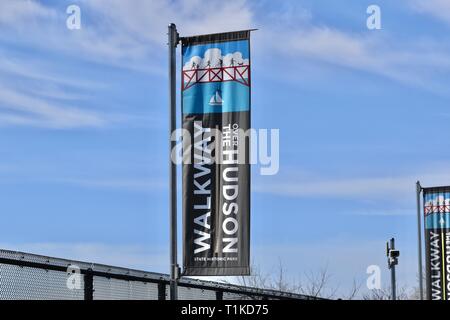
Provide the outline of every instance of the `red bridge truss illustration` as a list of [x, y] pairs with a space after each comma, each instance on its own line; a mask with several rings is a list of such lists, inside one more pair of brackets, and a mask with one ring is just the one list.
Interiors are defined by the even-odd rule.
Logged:
[[218, 82], [235, 81], [240, 83], [246, 86], [250, 86], [250, 65], [239, 65], [237, 66], [232, 66], [212, 68], [202, 69], [187, 69], [182, 71], [183, 78], [182, 81], [182, 90], [185, 90], [193, 86], [198, 83]]
[[441, 204], [439, 205], [425, 205], [424, 208], [424, 214], [427, 215], [434, 213], [450, 213], [450, 205], [446, 204]]

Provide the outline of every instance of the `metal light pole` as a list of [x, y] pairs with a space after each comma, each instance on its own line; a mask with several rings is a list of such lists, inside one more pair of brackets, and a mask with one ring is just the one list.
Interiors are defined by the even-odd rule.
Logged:
[[418, 238], [418, 261], [419, 283], [419, 288], [420, 300], [423, 300], [423, 280], [422, 259], [422, 240], [421, 233], [422, 235], [421, 218], [421, 205], [420, 196], [422, 189], [422, 188], [419, 181], [417, 181], [416, 184], [416, 190], [417, 212], [417, 224], [418, 228], [417, 232]]
[[170, 217], [169, 221], [170, 225], [170, 300], [177, 300], [177, 284], [179, 273], [179, 269], [177, 261], [177, 192], [176, 165], [172, 160], [171, 155], [176, 145], [176, 141], [172, 140], [172, 134], [176, 128], [176, 48], [179, 40], [179, 36], [175, 24], [171, 23], [168, 27], [168, 44], [169, 48], [168, 52], [169, 66], [169, 109], [170, 113], [169, 118], [169, 139], [170, 143], [169, 160], [170, 200], [169, 209], [170, 213]]
[[395, 250], [395, 240], [396, 239], [392, 238], [391, 237], [390, 242], [387, 243], [387, 248], [388, 266], [391, 271], [391, 282], [392, 300], [396, 300], [396, 280], [395, 267], [398, 263], [398, 258], [400, 254], [399, 250]]

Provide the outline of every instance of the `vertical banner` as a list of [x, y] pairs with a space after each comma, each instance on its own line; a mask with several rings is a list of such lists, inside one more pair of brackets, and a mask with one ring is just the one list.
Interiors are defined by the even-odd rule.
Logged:
[[427, 294], [427, 299], [432, 300], [449, 300], [450, 286], [450, 187], [438, 187], [434, 188], [423, 188], [424, 206], [424, 219], [425, 231], [426, 251], [425, 255], [426, 259], [426, 272]]
[[233, 32], [182, 38], [182, 110], [184, 134], [183, 139], [183, 262], [185, 275], [203, 276], [250, 275], [249, 261], [250, 251], [250, 188], [249, 139], [247, 133], [250, 127], [250, 31]]

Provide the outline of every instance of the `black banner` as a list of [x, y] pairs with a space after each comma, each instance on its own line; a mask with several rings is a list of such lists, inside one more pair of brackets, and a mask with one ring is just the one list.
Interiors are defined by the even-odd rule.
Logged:
[[250, 56], [249, 31], [237, 32], [182, 38], [182, 104], [184, 137], [183, 148], [185, 156], [183, 166], [183, 227], [184, 275], [206, 276], [249, 275], [250, 235], [250, 181], [248, 128], [250, 130]]
[[450, 187], [440, 187], [436, 188], [425, 188], [423, 193], [424, 201], [424, 214], [426, 253], [426, 271], [427, 293], [427, 299], [432, 300], [449, 300], [450, 288], [450, 220], [449, 216], [450, 212]]

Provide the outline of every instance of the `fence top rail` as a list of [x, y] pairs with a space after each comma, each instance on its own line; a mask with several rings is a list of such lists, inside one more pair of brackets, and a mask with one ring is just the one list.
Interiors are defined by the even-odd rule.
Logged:
[[[11, 250], [0, 249], [0, 263], [43, 269], [50, 269], [60, 271], [67, 271], [67, 267], [78, 267], [83, 274], [90, 273], [95, 276], [125, 280], [160, 283], [169, 283], [170, 279], [169, 275], [161, 273], [151, 272], [96, 263], [85, 262], [76, 260], [46, 256]], [[207, 281], [201, 279], [182, 277], [179, 282], [180, 286], [205, 290], [212, 290], [251, 296], [284, 299], [298, 299], [309, 300], [318, 298], [300, 294], [279, 291], [275, 290], [241, 286], [236, 284], [232, 284], [213, 281]]]

